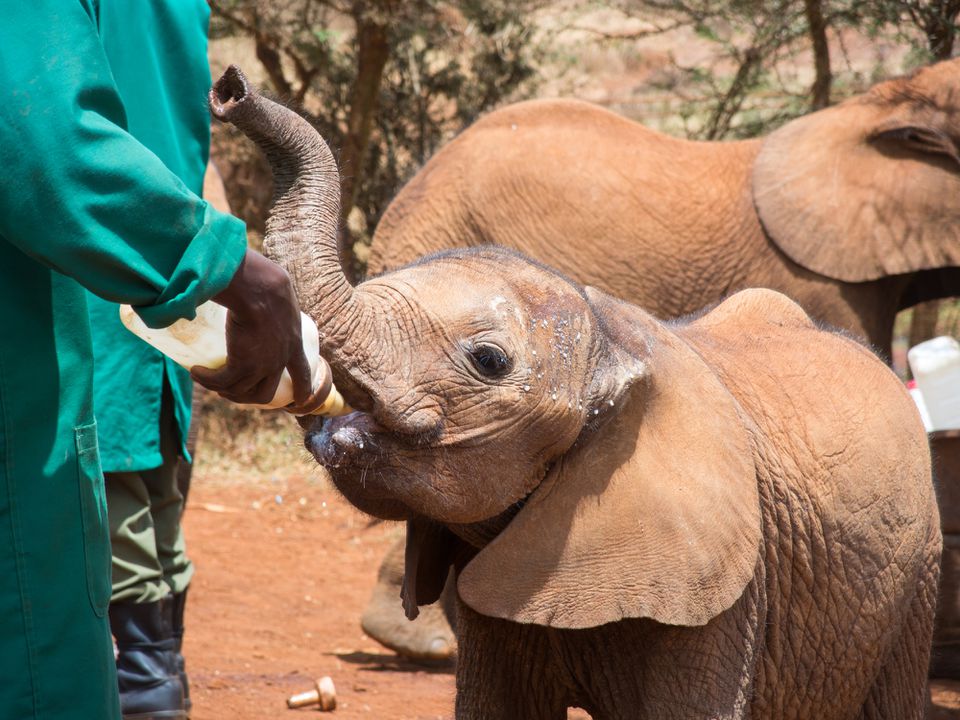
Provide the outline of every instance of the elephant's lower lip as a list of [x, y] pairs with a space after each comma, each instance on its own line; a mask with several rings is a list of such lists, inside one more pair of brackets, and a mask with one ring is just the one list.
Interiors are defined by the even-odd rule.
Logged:
[[375, 426], [372, 418], [368, 421], [364, 413], [355, 412], [346, 416], [325, 421], [319, 430], [309, 431], [304, 440], [304, 444], [320, 465], [332, 469], [349, 466], [370, 464], [376, 455], [375, 441], [368, 428]]

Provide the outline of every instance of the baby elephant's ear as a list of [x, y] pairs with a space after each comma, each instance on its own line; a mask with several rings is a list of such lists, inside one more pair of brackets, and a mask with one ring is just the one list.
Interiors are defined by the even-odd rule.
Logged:
[[[612, 353], [645, 350], [645, 373], [633, 390], [615, 400], [614, 416], [590, 437], [584, 437], [558, 461], [509, 526], [464, 568], [457, 584], [462, 599], [475, 610], [485, 615], [561, 628], [587, 628], [627, 618], [649, 618], [672, 625], [701, 625], [733, 605], [753, 576], [760, 552], [760, 517], [754, 453], [739, 406], [707, 364], [683, 340], [642, 311], [593, 292], [588, 297], [610, 336]], [[622, 387], [635, 374], [632, 368], [620, 374]], [[610, 374], [601, 381], [610, 386]]]

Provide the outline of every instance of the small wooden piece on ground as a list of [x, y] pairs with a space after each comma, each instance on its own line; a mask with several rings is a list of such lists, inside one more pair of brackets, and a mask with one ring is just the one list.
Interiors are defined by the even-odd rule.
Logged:
[[334, 684], [332, 680], [328, 675], [315, 680], [315, 689], [310, 691], [291, 696], [287, 701], [288, 708], [298, 708], [318, 704], [321, 711], [331, 711], [335, 709], [336, 705], [336, 693]]

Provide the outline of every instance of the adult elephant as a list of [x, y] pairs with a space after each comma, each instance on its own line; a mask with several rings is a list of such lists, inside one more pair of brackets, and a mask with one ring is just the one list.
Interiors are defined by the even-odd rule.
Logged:
[[883, 352], [889, 349], [895, 312], [916, 302], [956, 294], [960, 286], [960, 111], [960, 62], [960, 58], [922, 69], [912, 75], [880, 83], [861, 96], [789, 123], [765, 138], [734, 142], [696, 142], [669, 137], [595, 106], [578, 101], [542, 100], [520, 103], [489, 114], [439, 151], [396, 197], [378, 224], [369, 260], [370, 275], [394, 269], [428, 253], [447, 248], [492, 244], [514, 248], [545, 262], [573, 278], [634, 302], [661, 318], [678, 317], [713, 304], [737, 289], [762, 286], [779, 290], [800, 303], [814, 317], [863, 336]]
[[[487, 115], [438, 152], [395, 198], [377, 228], [368, 265], [371, 276], [391, 270], [437, 250], [490, 243], [515, 248], [556, 268], [581, 283], [601, 288], [664, 318], [680, 317], [715, 303], [738, 288], [771, 287], [795, 299], [813, 318], [863, 337], [888, 358], [896, 312], [924, 300], [960, 295], [960, 58], [924, 68], [907, 77], [886, 81], [839, 105], [792, 121], [765, 138], [734, 142], [696, 142], [668, 137], [591, 104], [561, 99], [518, 103]], [[405, 624], [394, 601], [403, 563], [399, 546], [386, 558], [373, 600], [364, 615], [364, 629], [386, 645], [411, 656], [425, 656], [447, 633], [435, 612], [421, 629]]]

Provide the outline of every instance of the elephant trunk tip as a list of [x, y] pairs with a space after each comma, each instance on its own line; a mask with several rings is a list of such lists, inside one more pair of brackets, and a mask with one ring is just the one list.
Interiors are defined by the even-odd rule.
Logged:
[[209, 104], [212, 114], [221, 121], [229, 121], [232, 113], [244, 100], [254, 94], [244, 73], [235, 65], [230, 65], [213, 86], [209, 94]]

